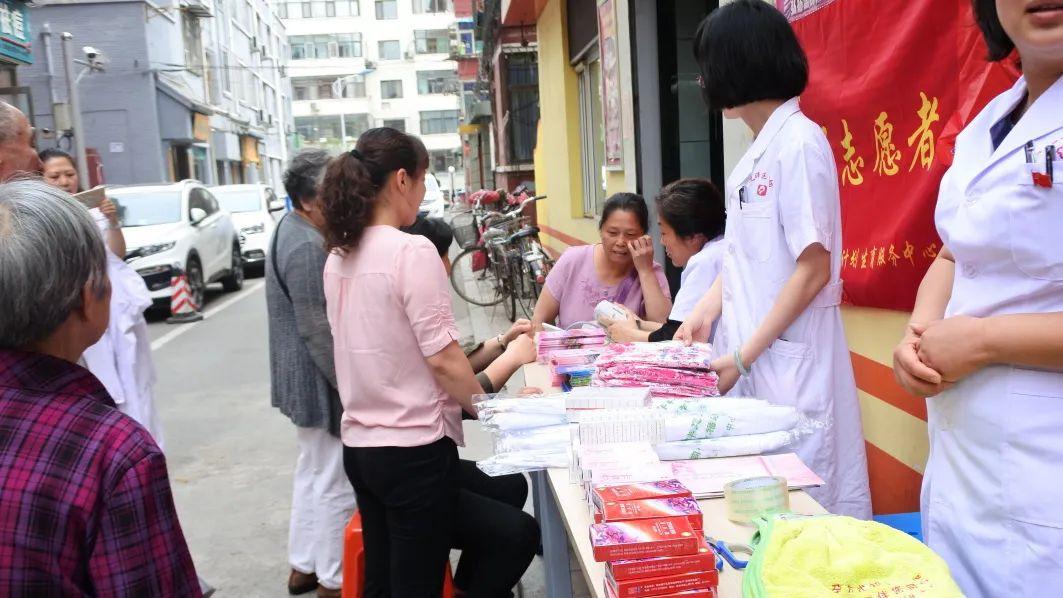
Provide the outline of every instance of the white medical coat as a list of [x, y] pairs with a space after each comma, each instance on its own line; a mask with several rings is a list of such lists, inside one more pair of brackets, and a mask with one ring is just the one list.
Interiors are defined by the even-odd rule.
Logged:
[[865, 447], [851, 362], [839, 310], [842, 287], [840, 277], [842, 245], [839, 192], [837, 174], [829, 144], [820, 127], [802, 114], [795, 98], [778, 107], [728, 178], [726, 192], [728, 218], [725, 236], [726, 250], [723, 262], [723, 308], [714, 346], [720, 355], [730, 355], [750, 337], [772, 308], [783, 285], [795, 271], [797, 258], [809, 246], [818, 242], [831, 253], [831, 279], [812, 303], [752, 366], [751, 376], [742, 378], [730, 394], [734, 396], [754, 396], [780, 405], [789, 405], [823, 426], [798, 440], [792, 449], [827, 483], [809, 493], [830, 512], [866, 518], [871, 514]]
[[[153, 387], [156, 379], [146, 321], [143, 314], [152, 302], [144, 281], [136, 271], [107, 248], [107, 270], [111, 285], [110, 322], [99, 342], [84, 351], [83, 358], [86, 368], [98, 378], [122, 412], [127, 414], [147, 429], [161, 449], [163, 445], [162, 429], [154, 405]], [[96, 209], [91, 211], [102, 233], [108, 225], [106, 218]]]
[[[1003, 365], [984, 368], [928, 402], [930, 454], [922, 486], [923, 535], [929, 546], [945, 558], [962, 590], [969, 596], [1045, 596], [1063, 593], [1063, 374]], [[1008, 116], [1025, 96], [1025, 82], [1021, 78], [1012, 89], [995, 98], [957, 137], [954, 163], [942, 179], [935, 216], [938, 232], [955, 259], [955, 275], [946, 317], [965, 315], [974, 317], [1063, 311], [1063, 78], [1037, 99], [995, 150], [989, 129]], [[1046, 149], [1051, 144], [1057, 148], [1054, 157], [1055, 183], [1049, 189], [1033, 185], [1032, 173], [1046, 171]], [[1033, 141], [1033, 164], [1027, 164], [1024, 146]]]

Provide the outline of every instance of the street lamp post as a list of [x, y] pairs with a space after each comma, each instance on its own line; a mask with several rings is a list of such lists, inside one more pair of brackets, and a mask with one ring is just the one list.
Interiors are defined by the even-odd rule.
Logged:
[[74, 70], [74, 61], [71, 51], [71, 41], [73, 37], [69, 32], [63, 32], [61, 35], [65, 74], [71, 123], [74, 138], [75, 156], [79, 173], [87, 187], [91, 179], [89, 173], [81, 115], [80, 102]]

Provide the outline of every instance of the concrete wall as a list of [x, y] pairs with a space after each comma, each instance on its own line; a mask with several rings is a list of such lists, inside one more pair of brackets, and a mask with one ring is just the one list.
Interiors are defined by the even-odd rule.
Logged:
[[[149, 52], [144, 26], [145, 18], [144, 5], [139, 2], [104, 2], [39, 7], [31, 9], [34, 35], [35, 64], [20, 68], [20, 79], [32, 89], [34, 115], [37, 128], [55, 128], [51, 105], [55, 101], [67, 101], [59, 33], [67, 31], [74, 35], [72, 42], [75, 58], [83, 59], [82, 46], [90, 45], [102, 50], [109, 59], [106, 72], [86, 75], [79, 86], [87, 146], [100, 152], [107, 182], [117, 184], [157, 182], [165, 180], [166, 175], [157, 117], [155, 84], [149, 65]], [[50, 45], [55, 77], [50, 87], [48, 74], [45, 44]], [[55, 147], [57, 139], [45, 139], [38, 136], [38, 147]], [[53, 35], [41, 37], [46, 23]]]

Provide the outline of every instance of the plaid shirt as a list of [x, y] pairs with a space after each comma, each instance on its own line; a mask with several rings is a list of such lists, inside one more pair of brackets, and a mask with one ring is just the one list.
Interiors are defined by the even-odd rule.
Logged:
[[88, 371], [66, 361], [43, 355], [0, 349], [0, 596], [194, 596], [201, 596], [197, 578], [176, 514], [163, 455], [146, 430], [118, 410], [102, 386]]

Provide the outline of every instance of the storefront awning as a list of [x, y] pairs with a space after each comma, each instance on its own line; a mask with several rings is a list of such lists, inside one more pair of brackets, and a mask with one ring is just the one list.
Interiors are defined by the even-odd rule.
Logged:
[[502, 0], [502, 4], [501, 21], [503, 25], [510, 26], [530, 25], [535, 23], [547, 4], [548, 0]]

